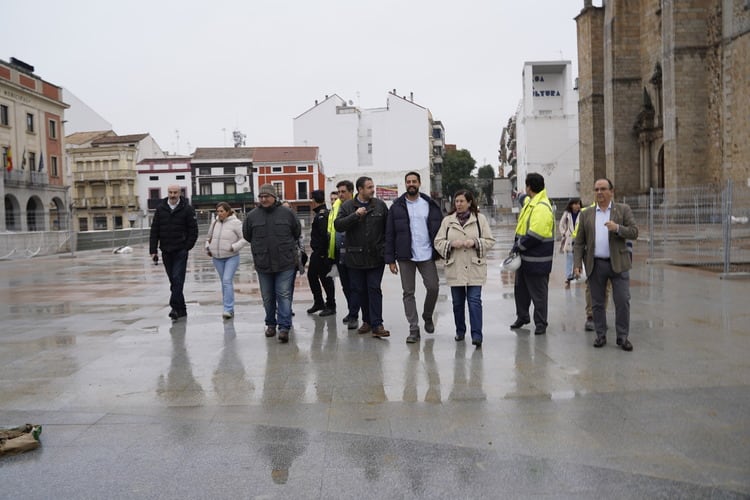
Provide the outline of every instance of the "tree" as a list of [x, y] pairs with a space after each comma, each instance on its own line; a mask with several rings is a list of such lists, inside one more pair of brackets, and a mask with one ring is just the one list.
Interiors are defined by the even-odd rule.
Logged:
[[478, 189], [484, 194], [484, 203], [488, 205], [493, 205], [493, 189], [494, 191], [493, 180], [495, 177], [495, 168], [488, 164], [479, 168], [477, 173], [478, 181]]
[[442, 176], [443, 196], [452, 201], [453, 195], [460, 189], [472, 189], [473, 187], [468, 181], [476, 164], [469, 151], [465, 149], [448, 151], [443, 160]]

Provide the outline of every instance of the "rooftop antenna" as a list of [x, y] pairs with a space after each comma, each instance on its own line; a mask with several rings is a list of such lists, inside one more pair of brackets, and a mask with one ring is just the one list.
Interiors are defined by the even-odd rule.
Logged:
[[179, 131], [180, 130], [176, 129], [175, 128], [176, 142], [175, 154], [178, 155], [180, 154], [179, 141], [180, 138]]
[[223, 136], [223, 146], [226, 147], [226, 128], [222, 128]]

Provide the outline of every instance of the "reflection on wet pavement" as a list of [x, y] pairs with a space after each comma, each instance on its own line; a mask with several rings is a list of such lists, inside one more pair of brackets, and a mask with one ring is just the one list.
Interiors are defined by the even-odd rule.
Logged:
[[[498, 270], [507, 248], [493, 250], [489, 281], [483, 291], [485, 337], [482, 351], [455, 340], [449, 292], [443, 283], [435, 316], [436, 332], [409, 346], [398, 276], [384, 275], [384, 319], [393, 336], [382, 341], [346, 328], [340, 315], [322, 318], [303, 313], [312, 301], [305, 276], [298, 276], [295, 294], [296, 314], [289, 345], [266, 339], [257, 280], [245, 254], [236, 279], [237, 303], [235, 319], [222, 322], [220, 286], [210, 260], [196, 252], [191, 253], [186, 288], [189, 318], [172, 323], [168, 317], [168, 285], [162, 267], [151, 265], [144, 247], [131, 254], [80, 252], [75, 259], [61, 256], [0, 263], [0, 419], [9, 425], [28, 420], [45, 424], [43, 453], [4, 460], [0, 477], [12, 497], [45, 498], [52, 490], [74, 498], [97, 482], [66, 464], [76, 463], [102, 470], [105, 484], [124, 496], [178, 498], [258, 495], [314, 498], [391, 497], [604, 496], [738, 496], [750, 494], [750, 355], [750, 312], [746, 305], [746, 282], [721, 280], [709, 273], [648, 265], [638, 258], [632, 276], [632, 354], [623, 353], [612, 344], [598, 351], [591, 347], [592, 336], [583, 331], [584, 283], [562, 289], [563, 259], [557, 259], [550, 283], [550, 323], [546, 337], [534, 337], [532, 329], [509, 330], [514, 314], [512, 275]], [[17, 472], [29, 462], [46, 469], [35, 490], [26, 492]], [[141, 478], [138, 487], [119, 474], [119, 469]], [[196, 471], [210, 471], [212, 478], [198, 481]], [[509, 228], [495, 228], [507, 243]], [[346, 303], [337, 285], [337, 304]]]

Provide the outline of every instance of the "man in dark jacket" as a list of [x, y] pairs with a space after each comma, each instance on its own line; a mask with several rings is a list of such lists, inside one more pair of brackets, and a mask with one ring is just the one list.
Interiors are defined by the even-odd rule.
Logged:
[[[349, 311], [362, 309], [363, 322], [358, 331], [362, 334], [371, 333], [376, 337], [386, 337], [391, 334], [383, 327], [382, 310], [382, 296], [381, 283], [384, 271], [385, 230], [388, 208], [384, 202], [374, 197], [375, 186], [371, 178], [363, 176], [356, 180], [357, 196], [347, 201], [341, 206], [334, 224], [336, 231], [346, 232], [344, 243], [345, 255], [345, 264], [349, 273], [354, 305]], [[349, 321], [349, 329], [356, 328], [357, 320], [356, 316]]]
[[[312, 198], [316, 205], [313, 209], [315, 214], [311, 226], [310, 246], [312, 250], [309, 264], [308, 275], [309, 286], [314, 300], [312, 307], [307, 310], [308, 315], [320, 311], [320, 316], [328, 316], [336, 313], [335, 292], [333, 277], [327, 276], [332, 269], [332, 261], [327, 257], [329, 243], [328, 224], [329, 213], [325, 204], [325, 190], [314, 190], [311, 194]], [[321, 285], [327, 295], [324, 303]]]
[[168, 197], [162, 200], [156, 208], [150, 230], [150, 253], [154, 262], [158, 262], [158, 248], [161, 249], [163, 264], [169, 279], [171, 292], [170, 301], [171, 310], [168, 316], [174, 320], [187, 316], [186, 306], [183, 291], [186, 273], [188, 253], [194, 246], [198, 237], [198, 229], [195, 211], [181, 195], [181, 188], [177, 185], [171, 185], [167, 187]]
[[404, 308], [409, 325], [409, 334], [406, 343], [414, 343], [420, 340], [419, 320], [415, 297], [415, 285], [416, 271], [419, 271], [426, 289], [426, 294], [422, 316], [425, 323], [425, 332], [434, 333], [433, 314], [438, 296], [439, 282], [434, 258], [435, 254], [433, 243], [442, 222], [442, 213], [437, 203], [428, 196], [419, 192], [421, 178], [418, 172], [408, 172], [405, 177], [406, 193], [395, 200], [389, 210], [386, 227], [385, 260], [393, 274], [398, 274], [400, 268]]
[[297, 254], [297, 243], [301, 233], [301, 227], [294, 214], [290, 209], [284, 207], [278, 202], [275, 188], [270, 184], [265, 184], [260, 187], [258, 196], [259, 205], [248, 214], [243, 225], [243, 238], [250, 243], [255, 268], [258, 275], [261, 294], [265, 311], [266, 337], [276, 336], [276, 327], [279, 327], [278, 338], [281, 343], [287, 343], [292, 323], [292, 284], [297, 268], [296, 258]]

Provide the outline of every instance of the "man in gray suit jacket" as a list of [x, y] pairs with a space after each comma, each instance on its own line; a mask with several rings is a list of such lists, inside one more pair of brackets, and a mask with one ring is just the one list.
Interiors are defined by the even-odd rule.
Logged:
[[592, 299], [592, 307], [596, 336], [594, 347], [600, 348], [606, 345], [606, 291], [607, 281], [611, 282], [615, 307], [615, 319], [617, 343], [624, 351], [632, 351], [633, 347], [628, 338], [629, 332], [630, 312], [629, 271], [632, 266], [632, 257], [625, 240], [635, 240], [638, 236], [638, 230], [633, 217], [631, 208], [626, 204], [613, 202], [614, 188], [610, 179], [603, 178], [596, 181], [594, 185], [596, 208], [580, 212], [578, 230], [574, 244], [574, 275], [580, 276], [583, 261], [585, 262]]

